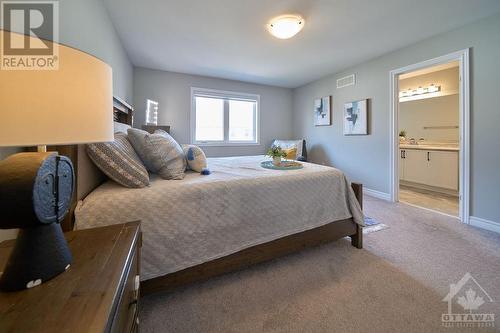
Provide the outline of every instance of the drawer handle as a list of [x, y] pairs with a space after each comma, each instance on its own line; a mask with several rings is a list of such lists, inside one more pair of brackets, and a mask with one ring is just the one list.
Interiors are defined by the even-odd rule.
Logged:
[[128, 307], [130, 308], [131, 306], [136, 305], [137, 305], [138, 301], [136, 298], [135, 300], [134, 300], [131, 302], [130, 302]]
[[139, 290], [140, 284], [140, 275], [136, 275], [134, 281], [134, 290], [137, 291]]

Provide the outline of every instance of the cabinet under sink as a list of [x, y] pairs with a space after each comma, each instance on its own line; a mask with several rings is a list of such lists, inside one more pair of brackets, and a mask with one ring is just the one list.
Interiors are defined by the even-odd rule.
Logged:
[[413, 149], [409, 148], [401, 148], [400, 151], [399, 175], [401, 183], [405, 183], [408, 185], [420, 185], [443, 189], [452, 194], [458, 194], [459, 186], [459, 151], [425, 149], [417, 148]]

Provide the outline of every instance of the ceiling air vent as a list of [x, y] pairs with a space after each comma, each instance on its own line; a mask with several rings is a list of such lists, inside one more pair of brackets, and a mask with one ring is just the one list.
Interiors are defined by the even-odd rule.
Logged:
[[351, 74], [351, 75], [343, 77], [339, 79], [337, 79], [337, 88], [343, 88], [348, 86], [355, 85], [355, 74]]

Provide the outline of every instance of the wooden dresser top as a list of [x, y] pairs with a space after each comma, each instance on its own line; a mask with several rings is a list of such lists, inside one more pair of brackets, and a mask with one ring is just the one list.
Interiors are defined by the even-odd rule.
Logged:
[[[124, 278], [127, 263], [131, 260], [135, 248], [140, 240], [139, 221], [105, 227], [69, 232], [65, 234], [73, 256], [73, 262], [69, 270], [35, 288], [19, 292], [7, 293], [0, 292], [0, 332], [100, 332], [104, 331], [118, 296], [120, 284]], [[4, 268], [15, 241], [6, 241], [0, 244], [0, 268]]]

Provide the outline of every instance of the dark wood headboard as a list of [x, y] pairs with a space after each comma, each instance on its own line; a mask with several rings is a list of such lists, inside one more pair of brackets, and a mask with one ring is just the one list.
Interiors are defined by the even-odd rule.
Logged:
[[117, 97], [113, 97], [113, 118], [115, 122], [117, 122], [127, 124], [132, 126], [133, 122], [133, 107], [121, 99]]
[[[74, 212], [79, 200], [81, 200], [86, 196], [106, 179], [105, 175], [96, 167], [87, 155], [85, 149], [85, 145], [73, 145], [69, 146], [52, 146], [47, 149], [57, 151], [62, 155], [69, 157], [72, 161], [75, 171], [76, 183], [69, 214], [61, 224], [64, 231], [68, 231], [73, 230], [74, 224]], [[118, 97], [113, 97], [113, 110], [109, 110], [113, 113], [116, 122], [132, 125], [133, 119], [133, 107]]]

